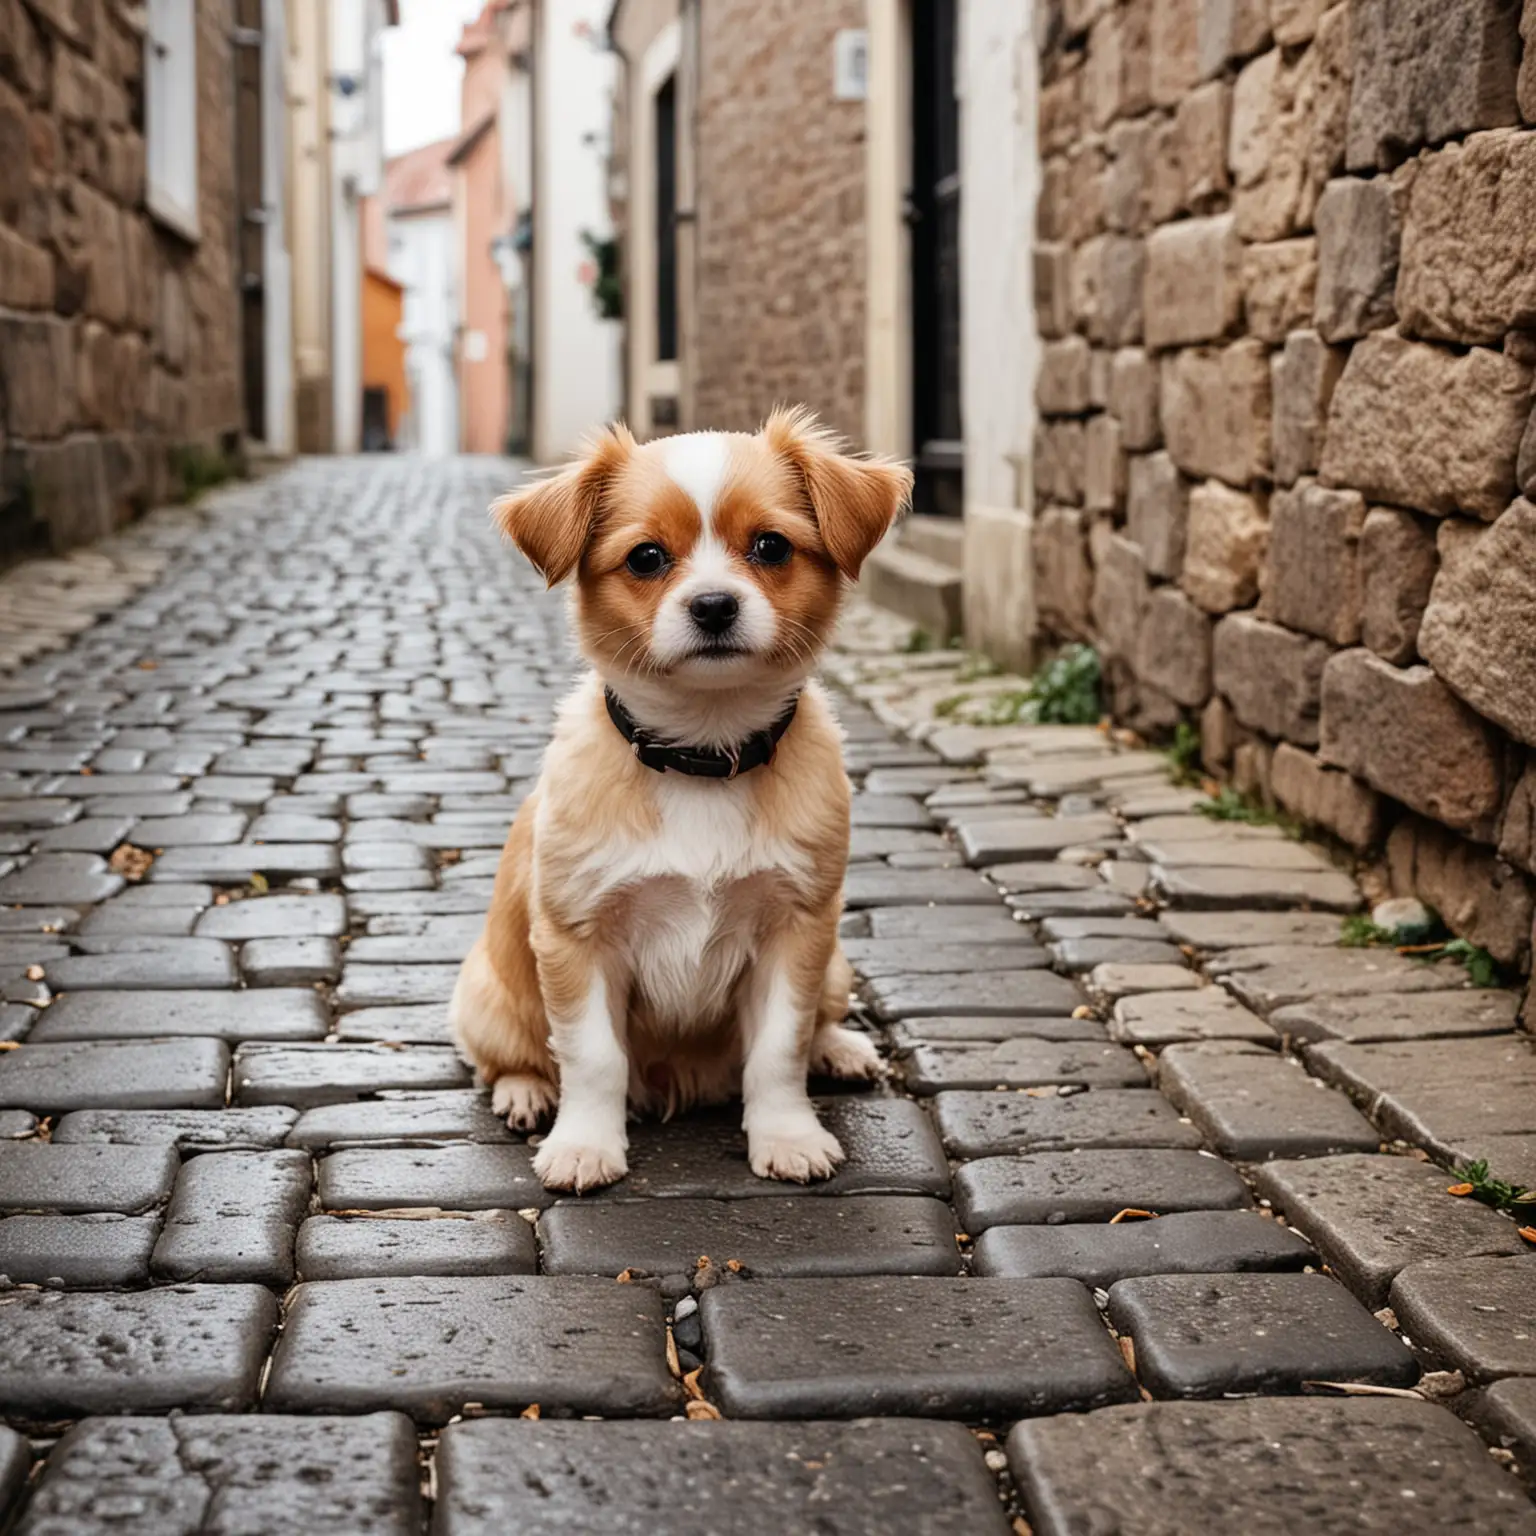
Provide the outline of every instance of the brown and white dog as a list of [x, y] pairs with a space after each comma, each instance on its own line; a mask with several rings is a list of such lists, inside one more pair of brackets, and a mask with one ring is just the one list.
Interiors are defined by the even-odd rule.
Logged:
[[531, 1129], [559, 1103], [534, 1165], [546, 1186], [579, 1190], [608, 1184], [627, 1173], [627, 1109], [662, 1112], [742, 1094], [750, 1164], [757, 1175], [801, 1182], [829, 1175], [844, 1154], [807, 1097], [808, 1070], [852, 1078], [878, 1075], [880, 1059], [865, 1036], [843, 1027], [852, 976], [837, 939], [849, 834], [849, 786], [841, 763], [840, 730], [812, 672], [837, 616], [843, 588], [888, 528], [912, 487], [908, 470], [889, 462], [847, 456], [805, 410], [777, 410], [757, 435], [700, 432], [639, 445], [621, 425], [605, 432], [577, 462], [498, 501], [492, 515], [551, 586], [575, 574], [574, 624], [591, 670], [561, 706], [538, 784], [516, 815], [502, 858], [485, 929], [464, 963], [450, 1007], [452, 1033], [513, 1128]]

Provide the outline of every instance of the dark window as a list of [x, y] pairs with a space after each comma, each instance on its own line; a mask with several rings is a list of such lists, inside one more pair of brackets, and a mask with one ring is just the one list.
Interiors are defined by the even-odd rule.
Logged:
[[655, 95], [656, 217], [657, 346], [656, 357], [658, 361], [676, 360], [678, 354], [676, 230], [677, 195], [676, 178], [676, 98], [675, 77], [668, 79]]

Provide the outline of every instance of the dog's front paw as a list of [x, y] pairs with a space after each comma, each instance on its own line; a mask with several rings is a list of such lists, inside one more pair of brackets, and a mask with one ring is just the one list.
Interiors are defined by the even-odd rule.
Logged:
[[539, 1148], [533, 1162], [534, 1170], [546, 1187], [581, 1192], [606, 1186], [625, 1176], [627, 1172], [626, 1150], [621, 1146], [600, 1146], [559, 1139], [552, 1133]]
[[749, 1135], [749, 1162], [753, 1172], [760, 1177], [803, 1183], [830, 1177], [845, 1155], [836, 1137], [813, 1120], [805, 1129], [767, 1131]]
[[857, 1031], [836, 1025], [823, 1025], [815, 1032], [810, 1045], [809, 1066], [812, 1074], [852, 1080], [878, 1079], [885, 1074], [885, 1064], [869, 1037]]
[[535, 1074], [506, 1074], [496, 1079], [492, 1088], [491, 1104], [494, 1113], [505, 1118], [511, 1130], [533, 1131], [543, 1118], [554, 1110], [557, 1100], [557, 1091], [551, 1082]]

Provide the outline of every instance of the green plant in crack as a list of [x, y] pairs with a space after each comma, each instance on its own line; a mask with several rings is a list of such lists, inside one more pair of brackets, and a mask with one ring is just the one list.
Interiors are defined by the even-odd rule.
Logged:
[[1193, 786], [1201, 783], [1201, 741], [1199, 731], [1185, 721], [1180, 721], [1176, 728], [1172, 744], [1167, 748], [1164, 754], [1168, 762], [1173, 783], [1179, 786]]
[[930, 652], [938, 648], [934, 635], [922, 628], [914, 625], [901, 649], [904, 654], [920, 654]]
[[1338, 943], [1340, 947], [1355, 948], [1378, 946], [1391, 946], [1394, 942], [1396, 932], [1377, 925], [1368, 914], [1357, 913], [1346, 916], [1342, 921]]
[[1462, 1183], [1451, 1187], [1449, 1193], [1472, 1198], [1499, 1210], [1519, 1214], [1527, 1214], [1536, 1204], [1536, 1189], [1531, 1189], [1494, 1177], [1485, 1158], [1453, 1166], [1452, 1172]]
[[1257, 826], [1277, 826], [1290, 837], [1300, 836], [1299, 824], [1285, 815], [1266, 806], [1254, 797], [1243, 795], [1230, 785], [1225, 785], [1211, 798], [1194, 806], [1196, 812], [1211, 819]]
[[1429, 953], [1424, 956], [1428, 959], [1451, 959], [1463, 965], [1473, 985], [1479, 988], [1495, 988], [1504, 985], [1503, 969], [1489, 952], [1465, 939], [1454, 939], [1438, 948], [1438, 954]]

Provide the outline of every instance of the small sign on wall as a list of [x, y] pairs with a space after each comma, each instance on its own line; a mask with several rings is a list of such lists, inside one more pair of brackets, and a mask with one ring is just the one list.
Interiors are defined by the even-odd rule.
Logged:
[[862, 101], [868, 97], [868, 32], [864, 29], [841, 29], [834, 35], [834, 99], [840, 101]]

